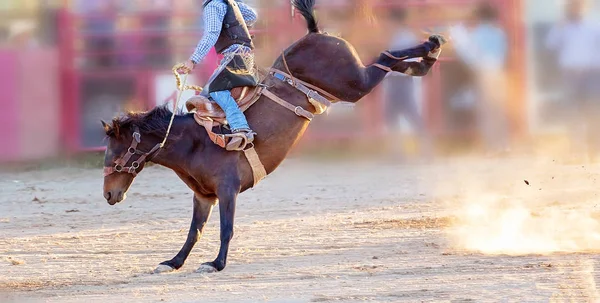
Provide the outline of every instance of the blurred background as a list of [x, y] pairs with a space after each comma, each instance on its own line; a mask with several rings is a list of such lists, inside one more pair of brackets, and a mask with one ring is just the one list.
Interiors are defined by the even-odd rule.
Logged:
[[[432, 72], [422, 79], [390, 74], [379, 88], [356, 105], [336, 103], [327, 114], [316, 118], [297, 150], [323, 146], [360, 150], [386, 150], [394, 157], [442, 156], [459, 151], [498, 156], [535, 149], [545, 152], [559, 145], [565, 156], [576, 160], [596, 155], [598, 151], [595, 135], [596, 113], [600, 104], [600, 57], [594, 55], [600, 45], [600, 0], [319, 0], [317, 14], [323, 30], [353, 42], [366, 65], [383, 50], [407, 48], [424, 40], [432, 33], [440, 33], [452, 38]], [[188, 59], [202, 35], [201, 0], [0, 0], [0, 139], [0, 163], [49, 159], [89, 151], [102, 151], [105, 143], [100, 122], [128, 110], [145, 110], [175, 99], [175, 83], [170, 71], [173, 65]], [[245, 0], [257, 9], [260, 20], [252, 30], [257, 44], [256, 56], [260, 67], [268, 67], [282, 50], [305, 33], [304, 19], [293, 11], [288, 0]], [[188, 82], [202, 85], [215, 68], [218, 57], [213, 51]]]

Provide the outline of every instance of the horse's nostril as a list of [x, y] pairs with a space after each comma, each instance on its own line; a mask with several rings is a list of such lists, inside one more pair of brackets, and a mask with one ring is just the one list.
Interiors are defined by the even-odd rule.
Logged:
[[112, 196], [111, 192], [107, 192], [104, 194], [104, 198], [105, 197], [107, 201], [111, 201], [110, 200]]

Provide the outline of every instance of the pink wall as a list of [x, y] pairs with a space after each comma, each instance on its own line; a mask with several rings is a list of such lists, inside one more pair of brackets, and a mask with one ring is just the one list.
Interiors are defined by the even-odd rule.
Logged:
[[0, 146], [0, 161], [22, 161], [52, 157], [57, 155], [60, 147], [60, 104], [58, 61], [56, 50], [11, 50], [0, 50], [0, 105], [0, 138], [2, 142]]
[[19, 112], [20, 146], [19, 158], [24, 159], [35, 159], [55, 156], [59, 150], [60, 118], [59, 77], [57, 52], [53, 50], [27, 50], [19, 52], [20, 75], [18, 84], [19, 90]]
[[17, 160], [19, 153], [19, 143], [18, 120], [19, 114], [17, 98], [18, 92], [17, 84], [18, 66], [17, 60], [18, 56], [16, 52], [10, 51], [0, 50], [0, 64], [1, 68], [0, 73], [0, 138], [3, 142], [0, 145], [0, 161], [4, 161]]

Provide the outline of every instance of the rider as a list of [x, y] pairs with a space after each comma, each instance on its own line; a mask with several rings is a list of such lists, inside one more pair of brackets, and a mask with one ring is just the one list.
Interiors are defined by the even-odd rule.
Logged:
[[204, 33], [195, 51], [188, 61], [184, 63], [185, 67], [180, 69], [180, 73], [190, 72], [203, 59], [214, 45], [216, 51], [224, 56], [219, 66], [208, 81], [203, 92], [208, 94], [224, 111], [232, 132], [245, 135], [249, 142], [253, 141], [255, 133], [251, 129], [244, 115], [231, 95], [230, 90], [236, 87], [255, 86], [259, 83], [254, 66], [254, 57], [253, 53], [254, 47], [248, 28], [256, 22], [257, 16], [255, 11], [241, 0], [204, 0], [203, 8]]

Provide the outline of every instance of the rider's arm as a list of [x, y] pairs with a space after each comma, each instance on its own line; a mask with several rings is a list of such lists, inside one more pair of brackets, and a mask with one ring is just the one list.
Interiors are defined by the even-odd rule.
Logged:
[[236, 0], [247, 26], [250, 27], [254, 25], [254, 24], [257, 20], [257, 15], [256, 11], [246, 4], [238, 0]]
[[204, 31], [203, 36], [189, 60], [196, 64], [203, 60], [210, 50], [216, 43], [220, 34], [222, 28], [223, 20], [227, 11], [227, 6], [225, 3], [218, 1], [213, 1], [204, 8], [203, 16], [204, 26]]

